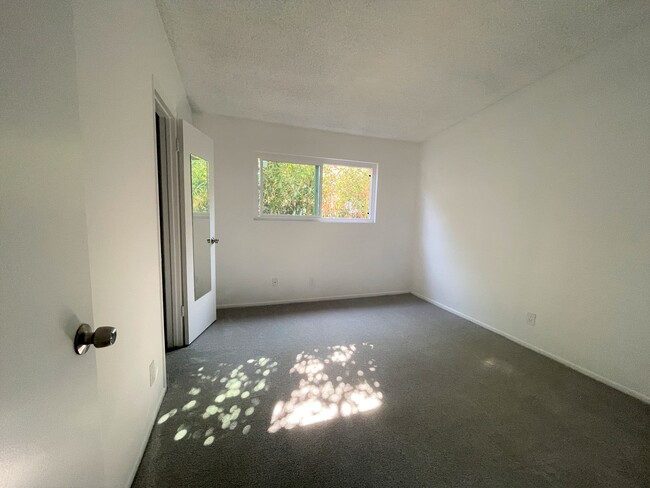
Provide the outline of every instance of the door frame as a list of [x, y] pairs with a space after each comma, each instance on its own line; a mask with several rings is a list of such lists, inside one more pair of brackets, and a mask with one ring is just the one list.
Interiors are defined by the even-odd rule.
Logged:
[[[178, 150], [178, 134], [176, 117], [166, 102], [154, 79], [153, 94], [153, 105], [154, 145], [156, 152], [155, 164], [158, 217], [158, 246], [160, 269], [161, 316], [163, 323], [164, 350], [185, 346], [183, 285], [182, 268], [181, 199], [181, 185]], [[156, 115], [165, 120], [164, 156], [161, 161], [161, 172], [158, 168], [158, 160]]]

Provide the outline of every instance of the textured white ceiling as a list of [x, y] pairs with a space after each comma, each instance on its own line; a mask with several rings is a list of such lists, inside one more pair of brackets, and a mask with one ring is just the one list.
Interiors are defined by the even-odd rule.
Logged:
[[650, 0], [297, 0], [156, 0], [194, 111], [220, 114], [319, 129], [420, 142], [593, 49], [598, 44], [650, 19]]

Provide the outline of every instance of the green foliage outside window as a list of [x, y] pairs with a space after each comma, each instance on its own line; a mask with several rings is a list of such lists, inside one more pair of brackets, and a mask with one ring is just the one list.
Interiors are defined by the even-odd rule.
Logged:
[[209, 213], [209, 199], [208, 190], [209, 186], [208, 171], [208, 162], [202, 158], [192, 155], [191, 158], [191, 169], [192, 199], [192, 207], [193, 213]]
[[316, 215], [316, 190], [317, 186], [316, 177], [316, 166], [310, 165], [263, 161], [263, 183], [264, 187], [263, 198], [263, 213], [270, 215], [285, 215], [312, 216]]
[[371, 185], [370, 170], [366, 168], [331, 165], [323, 165], [322, 192], [322, 205], [321, 216], [327, 218], [341, 218], [364, 219], [369, 218], [370, 206], [370, 193]]
[[[261, 160], [261, 166], [257, 184], [263, 184], [262, 205], [262, 215], [273, 215], [313, 216], [325, 218], [358, 219], [370, 219], [371, 174], [372, 170], [368, 168], [329, 164], [317, 165]], [[319, 189], [322, 193], [319, 210]], [[318, 181], [322, 170], [322, 182]]]

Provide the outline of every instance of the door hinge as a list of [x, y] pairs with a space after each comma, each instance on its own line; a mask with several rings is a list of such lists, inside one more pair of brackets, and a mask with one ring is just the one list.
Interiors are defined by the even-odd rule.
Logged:
[[183, 304], [181, 307], [181, 316], [184, 317], [185, 317], [185, 307]]
[[176, 152], [179, 153], [180, 151], [180, 143], [178, 138], [176, 138]]

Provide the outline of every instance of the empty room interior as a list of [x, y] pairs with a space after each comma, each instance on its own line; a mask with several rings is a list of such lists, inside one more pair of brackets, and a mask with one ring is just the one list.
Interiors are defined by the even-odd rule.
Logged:
[[650, 2], [646, 0], [0, 0], [0, 488], [276, 487], [650, 487]]

